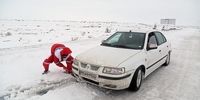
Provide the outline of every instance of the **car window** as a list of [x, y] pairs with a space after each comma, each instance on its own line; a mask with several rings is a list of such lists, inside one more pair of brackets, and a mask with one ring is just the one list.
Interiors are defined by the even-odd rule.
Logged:
[[166, 39], [163, 34], [159, 32], [155, 32], [156, 37], [158, 42], [158, 45], [160, 45], [166, 42]]
[[155, 35], [154, 35], [149, 38], [149, 42], [147, 43], [152, 44], [157, 44], [157, 41]]
[[152, 32], [153, 33], [149, 33], [148, 38], [147, 47], [146, 47], [148, 50], [149, 44], [154, 44], [158, 45], [156, 37], [154, 33]]

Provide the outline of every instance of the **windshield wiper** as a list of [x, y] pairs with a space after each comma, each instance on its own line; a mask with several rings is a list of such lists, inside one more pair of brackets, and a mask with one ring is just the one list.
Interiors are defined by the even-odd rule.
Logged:
[[120, 48], [133, 49], [138, 49], [140, 48], [135, 48], [124, 45], [120, 45], [118, 44], [114, 45], [109, 43], [103, 43], [100, 45], [113, 47]]
[[134, 48], [124, 45], [112, 45], [113, 47], [126, 48], [130, 49], [134, 49]]

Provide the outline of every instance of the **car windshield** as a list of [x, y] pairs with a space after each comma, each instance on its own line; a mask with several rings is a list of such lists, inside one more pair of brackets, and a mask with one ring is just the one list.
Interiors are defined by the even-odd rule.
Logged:
[[145, 33], [133, 32], [117, 32], [114, 34], [106, 40], [102, 42], [101, 46], [102, 45], [105, 46], [116, 47], [121, 48], [136, 49], [143, 49], [145, 38]]

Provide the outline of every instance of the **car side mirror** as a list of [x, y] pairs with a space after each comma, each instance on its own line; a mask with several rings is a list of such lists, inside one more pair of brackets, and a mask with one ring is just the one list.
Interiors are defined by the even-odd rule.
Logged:
[[107, 40], [102, 40], [101, 43], [103, 43]]
[[149, 50], [153, 49], [157, 49], [158, 45], [157, 47], [157, 44], [154, 44], [150, 43], [148, 49]]
[[105, 41], [106, 40], [102, 40], [100, 45], [103, 45]]

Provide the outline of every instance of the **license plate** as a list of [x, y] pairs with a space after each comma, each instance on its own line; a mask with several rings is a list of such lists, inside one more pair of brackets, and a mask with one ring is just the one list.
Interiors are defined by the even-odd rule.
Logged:
[[83, 71], [79, 71], [80, 76], [82, 76], [90, 79], [94, 79], [95, 80], [97, 76], [97, 75], [92, 73]]

